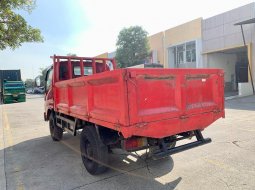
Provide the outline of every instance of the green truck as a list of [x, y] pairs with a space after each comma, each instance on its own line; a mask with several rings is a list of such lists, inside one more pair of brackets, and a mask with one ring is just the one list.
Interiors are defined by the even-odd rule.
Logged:
[[5, 103], [3, 104], [19, 102], [24, 102], [26, 101], [25, 84], [21, 81], [21, 77], [20, 70], [0, 70], [0, 103]]
[[19, 102], [25, 102], [26, 100], [25, 86], [23, 82], [21, 81], [4, 81], [3, 84], [3, 103], [5, 104]]

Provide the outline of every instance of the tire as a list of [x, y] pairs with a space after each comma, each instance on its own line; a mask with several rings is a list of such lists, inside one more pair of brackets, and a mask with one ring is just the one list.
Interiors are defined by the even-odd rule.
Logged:
[[97, 175], [103, 173], [107, 170], [108, 160], [108, 147], [104, 144], [103, 143], [98, 135], [94, 126], [86, 126], [83, 130], [81, 134], [80, 141], [80, 147], [82, 160], [85, 167], [88, 172], [92, 175]]
[[49, 118], [49, 128], [52, 140], [55, 141], [60, 141], [62, 139], [63, 135], [63, 129], [59, 128], [61, 127], [56, 126], [55, 119], [54, 120], [54, 116], [52, 113]]

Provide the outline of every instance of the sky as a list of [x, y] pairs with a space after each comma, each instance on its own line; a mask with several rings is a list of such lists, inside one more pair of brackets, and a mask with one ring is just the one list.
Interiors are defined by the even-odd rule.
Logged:
[[200, 17], [205, 19], [230, 10], [250, 3], [255, 1], [247, 0], [195, 0], [191, 1], [183, 0], [174, 1], [166, 0], [95, 0], [37, 0], [35, 9], [29, 14], [25, 12], [19, 12], [27, 21], [29, 25], [40, 29], [44, 38], [44, 43], [26, 43], [14, 51], [9, 49], [0, 52], [0, 69], [21, 69], [22, 79], [35, 78], [39, 73], [40, 68], [44, 68], [52, 64], [51, 55], [65, 55], [69, 53], [74, 53], [80, 56], [95, 56], [107, 52], [111, 52], [115, 50], [115, 46], [119, 31], [125, 27], [137, 25], [141, 26], [151, 35], [184, 23]]

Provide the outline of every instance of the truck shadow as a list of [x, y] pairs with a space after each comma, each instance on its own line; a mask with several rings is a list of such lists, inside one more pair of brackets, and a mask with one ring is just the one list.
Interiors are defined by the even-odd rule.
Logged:
[[23, 189], [64, 189], [68, 190], [79, 189], [168, 189], [172, 190], [176, 188], [182, 179], [181, 177], [169, 175], [174, 166], [173, 158], [169, 157], [165, 159], [157, 160], [148, 159], [147, 161], [143, 160], [145, 155], [142, 154], [138, 156], [134, 153], [129, 153], [121, 151], [114, 151], [114, 154], [110, 154], [110, 162], [109, 166], [111, 169], [107, 172], [98, 176], [91, 176], [85, 169], [81, 160], [79, 148], [79, 136], [74, 137], [68, 134], [64, 134], [64, 139], [60, 142], [53, 142], [50, 136], [47, 136], [21, 142], [15, 145], [8, 147], [3, 150], [5, 155], [5, 170], [7, 181], [7, 185], [8, 189], [17, 189], [22, 183]]

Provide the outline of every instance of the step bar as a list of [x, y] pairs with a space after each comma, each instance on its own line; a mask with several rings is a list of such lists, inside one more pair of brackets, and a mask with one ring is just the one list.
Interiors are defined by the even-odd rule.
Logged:
[[161, 150], [154, 153], [153, 152], [152, 158], [156, 160], [159, 159], [181, 152], [194, 148], [200, 146], [210, 143], [212, 140], [209, 138], [204, 138], [200, 130], [195, 130], [194, 133], [197, 139], [197, 141], [182, 145], [178, 146], [179, 147], [172, 148], [170, 149], [166, 148], [166, 145], [163, 140], [161, 142], [162, 148]]

